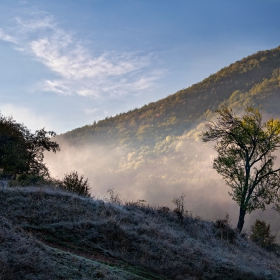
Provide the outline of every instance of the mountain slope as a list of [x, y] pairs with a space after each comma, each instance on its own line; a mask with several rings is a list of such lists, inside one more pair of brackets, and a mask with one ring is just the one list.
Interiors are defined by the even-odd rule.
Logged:
[[3, 273], [2, 279], [59, 279], [152, 279], [156, 280], [165, 279], [265, 279], [279, 279], [280, 275], [279, 261], [276, 256], [261, 249], [233, 232], [225, 222], [214, 223], [185, 215], [182, 220], [178, 219], [177, 214], [167, 208], [159, 208], [146, 207], [132, 203], [120, 205], [92, 199], [79, 197], [75, 195], [45, 188], [37, 188], [11, 189], [7, 188], [0, 192], [1, 206], [0, 226], [1, 242], [0, 266]]
[[117, 144], [128, 144], [132, 146], [139, 145], [154, 145], [158, 142], [164, 139], [169, 135], [180, 136], [194, 125], [205, 119], [222, 104], [230, 105], [240, 107], [250, 103], [257, 105], [262, 105], [267, 112], [279, 114], [280, 110], [275, 103], [280, 93], [280, 46], [274, 49], [259, 52], [234, 63], [222, 69], [201, 82], [158, 101], [134, 110], [100, 121], [96, 124], [90, 125], [75, 129], [62, 135], [64, 139], [74, 144], [88, 143]]

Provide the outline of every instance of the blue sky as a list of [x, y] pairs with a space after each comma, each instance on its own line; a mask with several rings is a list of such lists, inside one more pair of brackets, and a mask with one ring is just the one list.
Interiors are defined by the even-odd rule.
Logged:
[[211, 0], [78, 0], [28, 0], [24, 1], [8, 0], [0, 0], [0, 111], [5, 115], [10, 115], [33, 130], [45, 127], [58, 133], [62, 133], [107, 117], [136, 108], [165, 97], [198, 82], [233, 62], [258, 51], [277, 47], [280, 43], [280, 23], [279, 19], [280, 1], [276, 0]]

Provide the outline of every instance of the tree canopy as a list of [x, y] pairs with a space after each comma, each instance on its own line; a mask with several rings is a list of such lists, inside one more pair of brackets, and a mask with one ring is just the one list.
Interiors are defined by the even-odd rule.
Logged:
[[277, 157], [272, 154], [280, 145], [280, 121], [277, 119], [271, 119], [266, 122], [262, 123], [262, 114], [260, 109], [248, 106], [245, 110], [245, 114], [241, 117], [236, 116], [231, 109], [224, 107], [220, 110], [216, 111], [218, 115], [218, 119], [208, 122], [206, 131], [201, 135], [204, 142], [213, 141], [217, 141], [214, 149], [218, 152], [218, 156], [214, 160], [213, 167], [225, 180], [227, 185], [233, 190], [229, 193], [234, 201], [236, 201], [240, 207], [240, 213], [237, 228], [241, 233], [244, 223], [245, 214], [257, 209], [265, 209], [265, 205], [272, 203], [277, 200], [277, 194], [280, 184], [280, 168], [273, 169], [274, 162]]
[[49, 170], [43, 162], [44, 156], [44, 151], [51, 151], [55, 152], [60, 150], [59, 144], [51, 140], [51, 136], [55, 136], [55, 132], [51, 131], [46, 131], [44, 128], [33, 133], [24, 125], [16, 122], [12, 117], [6, 117], [0, 114], [0, 168], [5, 175], [12, 176], [23, 174], [31, 174], [43, 176], [49, 176]]
[[24, 136], [25, 127], [19, 124], [15, 123], [11, 117], [7, 118], [1, 115], [0, 116], [0, 167], [5, 174], [16, 174], [26, 169], [26, 165], [27, 151]]

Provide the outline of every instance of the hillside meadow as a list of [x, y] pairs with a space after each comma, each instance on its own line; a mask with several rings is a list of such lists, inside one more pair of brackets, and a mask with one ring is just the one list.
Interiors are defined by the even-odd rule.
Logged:
[[[180, 221], [176, 212], [166, 207], [159, 207], [145, 206], [138, 202], [114, 203], [110, 201], [82, 197], [56, 189], [45, 187], [36, 187], [14, 188], [2, 187], [0, 193], [1, 205], [0, 234], [1, 238], [0, 269], [0, 279], [136, 279], [275, 279], [279, 279], [280, 275], [279, 258], [273, 253], [267, 252], [235, 232], [230, 226], [227, 220], [209, 221], [185, 213]], [[117, 197], [113, 195], [111, 200]]]

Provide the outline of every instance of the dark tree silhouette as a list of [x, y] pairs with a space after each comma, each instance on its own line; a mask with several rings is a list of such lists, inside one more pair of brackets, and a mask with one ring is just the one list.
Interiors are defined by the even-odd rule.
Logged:
[[47, 167], [43, 162], [44, 156], [44, 151], [51, 151], [55, 152], [60, 150], [59, 144], [54, 141], [52, 141], [50, 137], [55, 136], [55, 132], [51, 131], [46, 131], [44, 128], [33, 133], [25, 126], [16, 122], [12, 117], [6, 117], [0, 114], [0, 168], [4, 174], [13, 177], [20, 174], [32, 174], [47, 177], [50, 175]]

